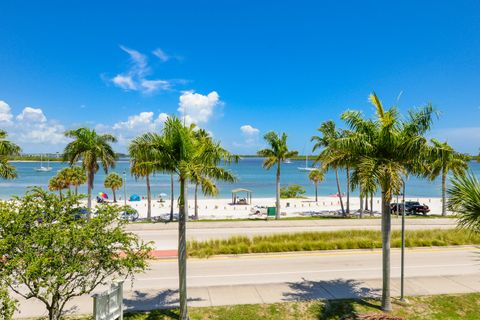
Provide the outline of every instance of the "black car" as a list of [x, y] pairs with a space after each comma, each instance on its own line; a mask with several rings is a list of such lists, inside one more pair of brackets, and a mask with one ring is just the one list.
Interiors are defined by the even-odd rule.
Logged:
[[[424, 204], [420, 204], [419, 202], [415, 201], [406, 201], [405, 204], [405, 210], [406, 214], [420, 214], [426, 215], [430, 210], [428, 206]], [[391, 213], [397, 213], [397, 206], [400, 214], [403, 212], [403, 204], [401, 203], [393, 203], [390, 205], [391, 211]]]

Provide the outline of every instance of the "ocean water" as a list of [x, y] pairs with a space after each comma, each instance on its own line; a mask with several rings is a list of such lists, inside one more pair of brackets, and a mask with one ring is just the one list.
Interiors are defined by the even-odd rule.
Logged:
[[[238, 182], [232, 183], [218, 182], [219, 198], [230, 198], [232, 188], [243, 188], [252, 189], [254, 197], [275, 197], [275, 175], [276, 169], [266, 170], [262, 168], [262, 158], [243, 158], [238, 163], [225, 166], [237, 176]], [[67, 166], [67, 164], [58, 162], [51, 162], [50, 166], [54, 169], [50, 172], [38, 172], [33, 169], [40, 167], [40, 162], [16, 162], [12, 164], [17, 168], [18, 178], [14, 180], [0, 180], [0, 198], [4, 199], [9, 198], [13, 195], [22, 195], [30, 187], [34, 186], [47, 187], [49, 179], [55, 175], [57, 171]], [[304, 186], [308, 196], [314, 195], [314, 186], [308, 179], [308, 172], [296, 169], [305, 166], [305, 161], [298, 160], [288, 164], [283, 164], [281, 170], [281, 185], [296, 183]], [[440, 179], [430, 181], [414, 177], [410, 177], [407, 183], [407, 196], [426, 197], [437, 197], [441, 196]], [[127, 195], [136, 194], [142, 196], [146, 195], [145, 179], [136, 179], [129, 174], [129, 160], [120, 160], [112, 171], [119, 173], [127, 172]], [[156, 198], [161, 193], [170, 194], [170, 175], [156, 174], [151, 179], [152, 193]], [[327, 173], [324, 182], [320, 183], [318, 188], [320, 196], [328, 196], [336, 193], [335, 175], [333, 171]], [[106, 175], [102, 169], [95, 175], [94, 192], [97, 193], [103, 191], [110, 195], [112, 191], [102, 187]], [[480, 177], [480, 163], [471, 161], [469, 167], [476, 175]], [[344, 191], [345, 188], [345, 172], [340, 172], [341, 184]], [[193, 186], [190, 186], [189, 198], [193, 196]], [[81, 192], [86, 193], [86, 185], [80, 188]], [[123, 189], [117, 193], [123, 196]], [[177, 184], [174, 192], [178, 194]], [[351, 192], [355, 195], [356, 191]]]

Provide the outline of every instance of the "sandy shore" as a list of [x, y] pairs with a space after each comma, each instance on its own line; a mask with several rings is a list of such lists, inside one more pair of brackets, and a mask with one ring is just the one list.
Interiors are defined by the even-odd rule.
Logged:
[[[200, 219], [225, 219], [248, 218], [251, 214], [251, 210], [253, 206], [275, 206], [275, 198], [252, 198], [252, 204], [246, 205], [231, 205], [231, 199], [198, 199], [198, 209]], [[307, 216], [340, 210], [340, 203], [338, 198], [334, 197], [319, 197], [316, 203], [314, 196], [302, 199], [281, 199], [281, 212], [283, 216]], [[152, 201], [152, 217], [164, 217], [170, 214], [170, 200], [165, 198], [165, 202], [160, 202], [156, 199]], [[429, 206], [431, 210], [429, 214], [441, 214], [441, 198], [424, 198], [408, 197], [406, 201], [418, 201]], [[143, 198], [142, 200], [133, 202], [127, 201], [128, 205], [138, 210], [140, 218], [145, 218], [147, 214], [147, 201]], [[352, 213], [356, 211], [360, 208], [358, 197], [350, 197], [350, 210]], [[187, 204], [189, 208], [188, 213], [190, 216], [194, 214], [194, 201], [190, 199]], [[380, 211], [380, 198], [374, 198], [373, 205], [374, 211]], [[174, 202], [174, 213], [179, 213], [176, 199]], [[124, 199], [117, 200], [117, 204], [123, 205]], [[344, 197], [344, 206], [346, 201]], [[114, 202], [109, 200], [110, 203]]]

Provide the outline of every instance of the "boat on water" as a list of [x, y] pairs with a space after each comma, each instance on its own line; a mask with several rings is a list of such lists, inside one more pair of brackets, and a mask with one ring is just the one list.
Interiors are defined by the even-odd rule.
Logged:
[[290, 159], [286, 159], [284, 162], [284, 163], [289, 164], [293, 163], [292, 162]]
[[48, 172], [52, 171], [52, 167], [49, 166], [49, 160], [47, 160], [47, 167], [43, 166], [43, 156], [41, 155], [40, 167], [36, 168], [35, 167], [35, 171], [40, 172]]
[[311, 167], [308, 166], [308, 156], [307, 154], [305, 161], [305, 167], [297, 167], [298, 170], [303, 171], [312, 171], [317, 170], [317, 168]]

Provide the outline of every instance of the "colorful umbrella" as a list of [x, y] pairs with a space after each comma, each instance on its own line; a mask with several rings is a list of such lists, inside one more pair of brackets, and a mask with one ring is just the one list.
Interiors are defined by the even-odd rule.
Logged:
[[107, 194], [103, 192], [99, 192], [98, 195], [98, 197], [105, 199], [108, 199], [108, 195]]

